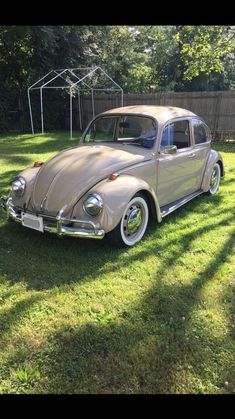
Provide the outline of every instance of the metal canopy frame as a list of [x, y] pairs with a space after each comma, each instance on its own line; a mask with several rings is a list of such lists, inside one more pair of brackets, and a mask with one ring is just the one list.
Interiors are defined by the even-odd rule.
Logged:
[[[94, 93], [96, 91], [110, 91], [115, 92], [119, 91], [121, 94], [121, 105], [123, 108], [123, 90], [101, 67], [97, 66], [98, 67], [88, 67], [68, 68], [52, 70], [28, 88], [28, 100], [32, 133], [34, 136], [34, 129], [33, 118], [30, 94], [32, 90], [40, 89], [40, 101], [41, 123], [41, 132], [44, 133], [44, 125], [43, 102], [43, 89], [68, 89], [70, 97], [70, 140], [73, 136], [73, 126], [72, 122], [73, 108], [72, 104], [73, 94], [76, 90], [78, 96], [79, 118], [80, 129], [82, 130], [81, 107], [80, 91], [85, 90], [91, 90], [92, 110], [93, 117], [95, 116]], [[111, 85], [109, 88], [95, 88], [89, 85], [89, 78], [94, 75], [98, 71], [107, 78]], [[62, 86], [51, 86], [50, 84], [57, 79], [61, 79], [65, 80], [66, 84]], [[74, 72], [79, 71], [85, 72], [84, 76], [80, 77]], [[76, 80], [72, 82], [71, 76]], [[84, 85], [84, 88], [80, 87]]]

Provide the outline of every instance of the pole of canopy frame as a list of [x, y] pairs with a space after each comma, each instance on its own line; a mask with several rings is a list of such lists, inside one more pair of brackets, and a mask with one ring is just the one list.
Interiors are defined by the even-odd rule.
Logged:
[[33, 121], [32, 112], [31, 103], [30, 94], [30, 90], [28, 87], [28, 101], [29, 105], [30, 117], [31, 125], [32, 133], [34, 136], [34, 130]]
[[72, 134], [73, 130], [72, 121], [72, 90], [70, 87], [70, 138], [72, 141]]
[[44, 125], [43, 110], [43, 101], [42, 90], [42, 86], [40, 89], [40, 96], [41, 112], [41, 129], [43, 135], [44, 133]]
[[95, 115], [94, 100], [94, 93], [93, 89], [91, 89], [92, 97], [92, 109], [93, 119]]
[[81, 107], [81, 103], [80, 90], [78, 90], [78, 100], [79, 116], [79, 121], [80, 129], [82, 132], [82, 122]]
[[123, 107], [123, 89], [121, 89], [121, 107]]

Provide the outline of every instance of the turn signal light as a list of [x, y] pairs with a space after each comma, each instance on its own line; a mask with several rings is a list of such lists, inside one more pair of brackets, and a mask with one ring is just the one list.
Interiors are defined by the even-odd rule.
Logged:
[[35, 160], [33, 167], [40, 167], [43, 163], [44, 162], [36, 161]]
[[110, 174], [108, 177], [108, 179], [114, 181], [112, 180], [116, 180], [119, 175], [118, 173], [112, 173], [114, 174]]

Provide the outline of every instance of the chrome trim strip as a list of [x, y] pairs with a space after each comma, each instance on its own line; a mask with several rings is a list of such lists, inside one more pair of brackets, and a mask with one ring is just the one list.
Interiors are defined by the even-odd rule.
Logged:
[[[186, 197], [182, 198], [181, 200], [175, 201], [175, 205], [174, 203], [160, 207], [161, 213], [162, 218], [163, 218], [183, 205], [196, 197], [202, 194], [203, 192], [204, 191], [200, 190], [196, 192], [191, 194]], [[163, 208], [166, 208], [165, 211]], [[161, 210], [163, 209], [163, 211]]]
[[[40, 216], [44, 218], [50, 219], [56, 222], [55, 227], [44, 224], [44, 231], [56, 234], [60, 236], [68, 236], [88, 238], [101, 239], [104, 237], [105, 233], [104, 229], [97, 229], [94, 223], [90, 221], [86, 221], [78, 219], [74, 219], [66, 218], [62, 216], [64, 210], [60, 210], [56, 217], [40, 213]], [[6, 212], [8, 220], [13, 220], [21, 224], [21, 214], [22, 208], [14, 207], [12, 203], [12, 198], [10, 197], [7, 201], [5, 205]], [[63, 222], [70, 222], [84, 224], [89, 226], [89, 228], [79, 227], [81, 228], [76, 228], [70, 227], [63, 225]], [[31, 211], [27, 211], [27, 213], [36, 215]]]

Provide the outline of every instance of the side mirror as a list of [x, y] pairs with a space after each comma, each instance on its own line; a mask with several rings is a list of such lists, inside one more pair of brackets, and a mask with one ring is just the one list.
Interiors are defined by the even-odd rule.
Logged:
[[177, 151], [177, 147], [176, 145], [172, 145], [170, 146], [166, 146], [163, 151], [164, 154], [175, 154]]

